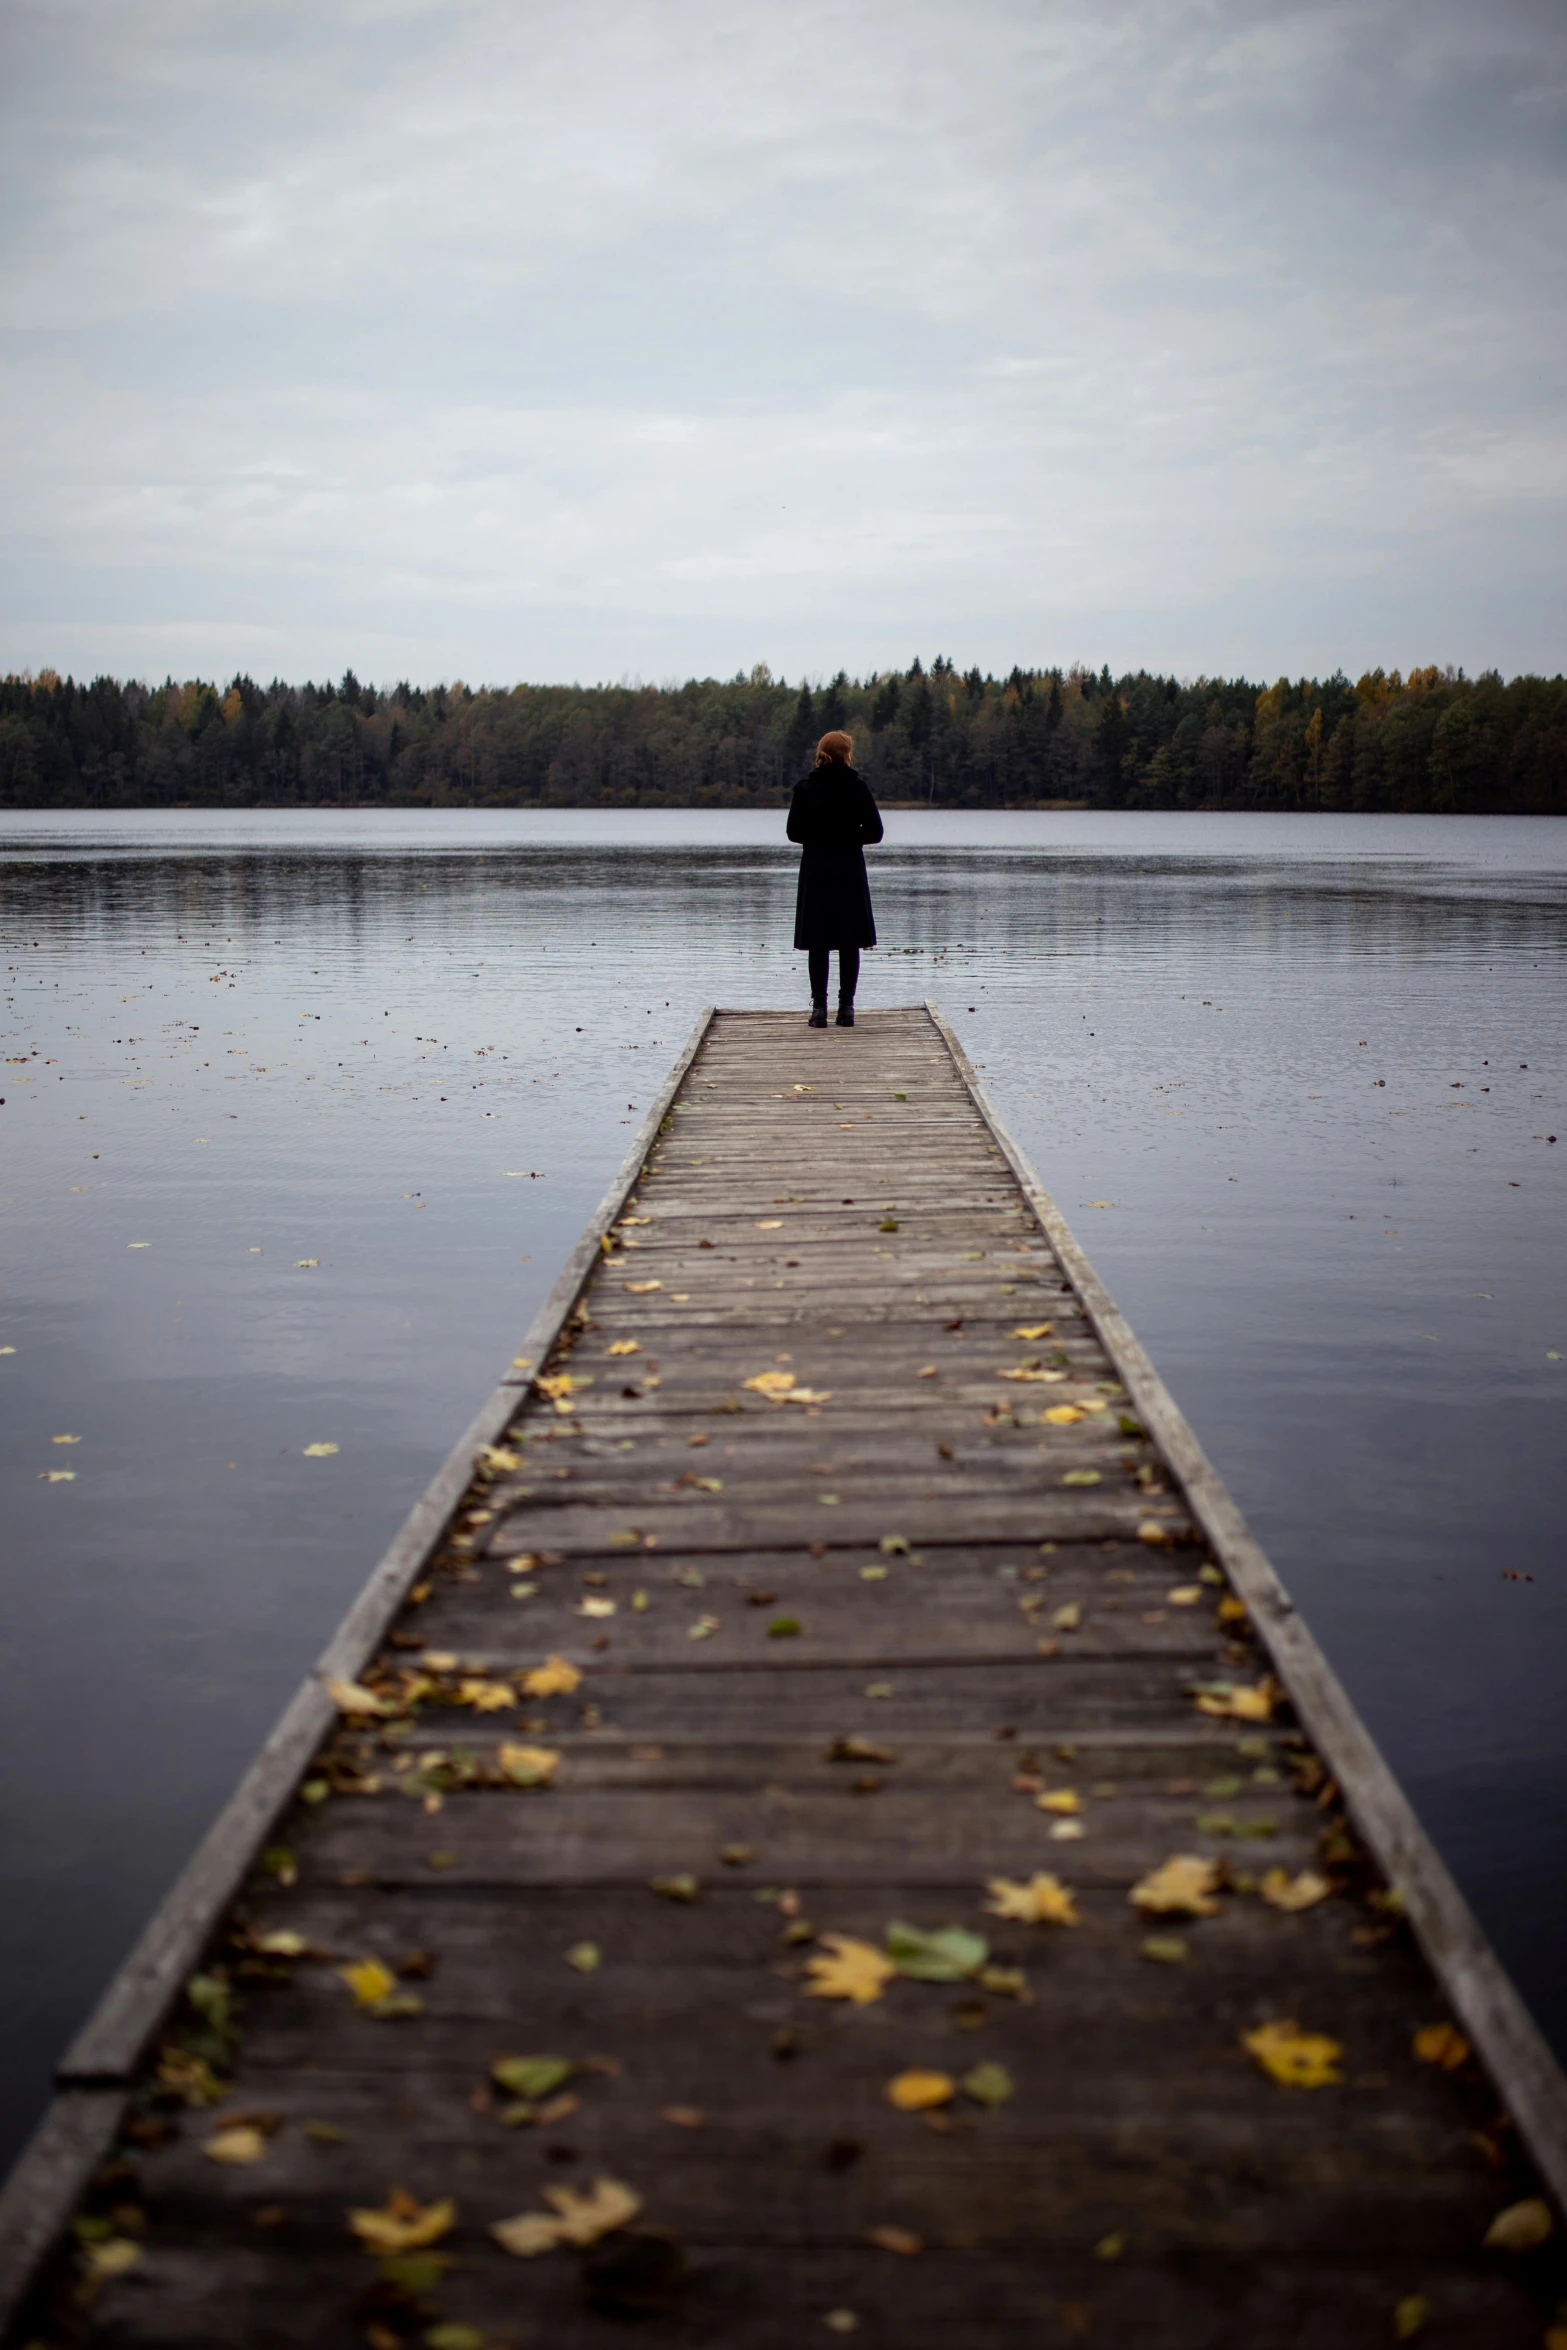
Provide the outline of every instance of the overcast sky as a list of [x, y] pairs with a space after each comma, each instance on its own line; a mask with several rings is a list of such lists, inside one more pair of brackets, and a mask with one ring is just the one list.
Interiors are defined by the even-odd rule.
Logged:
[[1560, 670], [1567, 613], [1567, 11], [1558, 0], [967, 0], [4, 0], [0, 26], [0, 665], [123, 672], [491, 680], [870, 670], [940, 653], [996, 670], [1061, 661], [1273, 676], [1425, 661]]

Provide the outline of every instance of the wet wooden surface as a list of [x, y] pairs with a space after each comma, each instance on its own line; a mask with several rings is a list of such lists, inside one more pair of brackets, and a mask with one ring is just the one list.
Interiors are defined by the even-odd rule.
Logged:
[[[514, 1419], [363, 1682], [386, 1711], [340, 1722], [209, 1951], [201, 1983], [161, 2036], [86, 2212], [87, 2251], [56, 2269], [13, 2342], [527, 2350], [647, 2338], [734, 2350], [856, 2339], [906, 2350], [1077, 2344], [1344, 2350], [1402, 2339], [1538, 2350], [1560, 2285], [1552, 2245], [1514, 2254], [1483, 2244], [1497, 2213], [1538, 2191], [1479, 2066], [1420, 2062], [1413, 2039], [1448, 2011], [1281, 1697], [1265, 1721], [1202, 1712], [1203, 1689], [1264, 1684], [1268, 1671], [932, 1020], [907, 1010], [816, 1033], [794, 1015], [718, 1014], [569, 1329]], [[985, 1935], [989, 1980], [895, 1980], [863, 2007], [811, 1996], [808, 1965], [831, 1933], [879, 1944], [893, 1919]], [[489, 2228], [607, 2176], [643, 2199], [630, 2234], [517, 2260]], [[1241, 2035], [1272, 2020], [1331, 2037], [1343, 2050], [1334, 2086], [1281, 2088], [1247, 2054]], [[394, 2189], [457, 2214], [433, 2246], [378, 2261], [347, 2224]], [[1213, 1916], [1145, 1917], [1130, 1890], [1178, 1852], [1223, 1865]], [[1079, 1925], [1023, 1925], [988, 1914], [986, 1882], [1046, 1871], [1076, 1893]], [[1003, 2067], [1004, 2102], [958, 2093], [928, 2116], [894, 2109], [886, 2085], [913, 2068], [964, 2078]], [[493, 2061], [553, 2053], [578, 2067], [532, 2119], [509, 2118]], [[1324, 1872], [1330, 1897], [1286, 1915], [1257, 1890], [1267, 1870]], [[366, 2013], [338, 1969], [380, 1959], [400, 2013]], [[508, 1784], [506, 1749], [557, 1755], [550, 1785]], [[204, 2149], [234, 2127], [254, 2129], [256, 2160], [230, 2165]], [[108, 2243], [124, 2267], [84, 2292], [79, 2263]], [[573, 1687], [530, 1697], [521, 1680], [554, 1658]], [[205, 2062], [223, 2101], [196, 2105]]]

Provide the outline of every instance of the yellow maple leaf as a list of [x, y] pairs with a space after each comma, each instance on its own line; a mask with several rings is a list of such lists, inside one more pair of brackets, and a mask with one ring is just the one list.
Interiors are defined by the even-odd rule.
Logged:
[[526, 1672], [522, 1684], [524, 1694], [533, 1697], [545, 1697], [555, 1694], [570, 1694], [579, 1686], [583, 1677], [580, 1671], [558, 1655], [551, 1655], [544, 1665]]
[[633, 1355], [641, 1351], [639, 1343], [633, 1339], [621, 1339], [611, 1343], [605, 1352], [612, 1357], [623, 1357]]
[[1043, 1791], [1035, 1797], [1036, 1808], [1055, 1814], [1072, 1815], [1082, 1812], [1081, 1798], [1075, 1790], [1070, 1788]]
[[444, 2198], [424, 2207], [402, 2189], [393, 2187], [382, 2209], [351, 2209], [348, 2215], [349, 2225], [366, 2249], [382, 2255], [394, 2255], [433, 2244], [455, 2224], [458, 2208], [450, 2198]]
[[1041, 1415], [1043, 1421], [1051, 1425], [1060, 1426], [1069, 1426], [1082, 1421], [1086, 1416], [1085, 1412], [1078, 1406], [1063, 1403], [1049, 1408]]
[[384, 1963], [372, 1956], [339, 1968], [337, 1972], [353, 1993], [357, 2007], [374, 2010], [389, 1997], [396, 1987], [396, 1978]]
[[1056, 1382], [1057, 1374], [1037, 1368], [1020, 1367], [1009, 1369], [997, 1370], [996, 1377], [1019, 1383], [1040, 1383], [1051, 1384]]
[[1038, 1873], [1025, 1882], [994, 1878], [987, 1880], [987, 1891], [992, 1897], [985, 1906], [992, 1915], [1019, 1922], [1057, 1924], [1073, 1928], [1081, 1923], [1074, 1894], [1049, 1873]]
[[520, 2258], [531, 2258], [567, 2243], [586, 2247], [604, 2234], [628, 2224], [643, 2209], [643, 2199], [634, 2190], [611, 2178], [599, 2177], [587, 2193], [562, 2186], [546, 2187], [545, 2196], [554, 2208], [551, 2213], [531, 2212], [492, 2225], [490, 2233], [503, 2249]]
[[336, 1442], [328, 1441], [316, 1441], [303, 1448], [303, 1457], [318, 1458], [327, 1457], [337, 1454], [340, 1448]]
[[1329, 1880], [1309, 1868], [1292, 1878], [1282, 1867], [1272, 1867], [1265, 1872], [1258, 1887], [1262, 1899], [1283, 1912], [1300, 1912], [1331, 1896], [1332, 1888]]
[[1451, 2070], [1459, 2067], [1467, 2061], [1471, 2053], [1470, 2043], [1451, 2023], [1439, 2023], [1416, 2031], [1413, 2040], [1413, 2052], [1419, 2060]]
[[517, 1693], [510, 1684], [481, 1677], [471, 1677], [460, 1679], [456, 1694], [459, 1702], [464, 1703], [479, 1712], [497, 1711], [514, 1706], [517, 1702]]
[[810, 1995], [848, 2000], [863, 2005], [881, 1999], [886, 1984], [898, 1972], [892, 1961], [873, 1944], [833, 1932], [821, 1936], [826, 1952], [811, 1955], [805, 1962], [806, 1972], [814, 1978], [809, 1987]]
[[556, 2210], [563, 2239], [577, 2245], [592, 2244], [600, 2235], [625, 2225], [641, 2211], [644, 2199], [635, 2191], [610, 2177], [600, 2176], [586, 2193], [564, 2185], [549, 2185], [544, 2190], [545, 2198]]
[[662, 1282], [658, 1280], [649, 1280], [645, 1281], [628, 1282], [624, 1285], [628, 1291], [634, 1294], [647, 1294], [661, 1290], [663, 1286]]
[[1221, 1905], [1212, 1898], [1220, 1879], [1219, 1863], [1199, 1856], [1175, 1854], [1133, 1886], [1128, 1898], [1140, 1910], [1153, 1914], [1183, 1913], [1195, 1916], [1217, 1915]]
[[772, 1399], [780, 1399], [797, 1385], [794, 1373], [775, 1370], [762, 1372], [744, 1381], [742, 1386]]
[[348, 1715], [383, 1715], [393, 1710], [388, 1703], [357, 1682], [339, 1677], [329, 1677], [323, 1682], [327, 1692], [341, 1713]]
[[823, 1391], [804, 1386], [797, 1386], [781, 1399], [786, 1402], [804, 1405], [821, 1404], [832, 1399], [832, 1391]]
[[1053, 1334], [1053, 1325], [1050, 1321], [1029, 1325], [1021, 1325], [1014, 1328], [1011, 1334], [1014, 1338], [1025, 1341], [1037, 1341]]
[[560, 1752], [533, 1745], [504, 1743], [499, 1746], [497, 1757], [500, 1768], [513, 1783], [526, 1787], [552, 1784], [560, 1759]]
[[887, 2083], [884, 2093], [888, 2102], [901, 2111], [914, 2112], [930, 2110], [949, 2103], [955, 2095], [955, 2083], [951, 2076], [939, 2071], [912, 2068], [901, 2073]]
[[568, 1372], [553, 1374], [539, 1374], [534, 1381], [535, 1388], [548, 1399], [553, 1400], [569, 1396], [583, 1383], [581, 1379]]
[[1313, 2088], [1340, 2084], [1341, 2076], [1338, 2067], [1344, 2053], [1341, 2044], [1323, 2035], [1302, 2032], [1294, 2021], [1272, 2020], [1241, 2035], [1242, 2044], [1265, 2072], [1280, 2085], [1292, 2088]]
[[1271, 1720], [1274, 1705], [1281, 1692], [1270, 1677], [1255, 1686], [1231, 1685], [1220, 1691], [1205, 1691], [1197, 1694], [1197, 1709], [1213, 1717], [1255, 1721]]

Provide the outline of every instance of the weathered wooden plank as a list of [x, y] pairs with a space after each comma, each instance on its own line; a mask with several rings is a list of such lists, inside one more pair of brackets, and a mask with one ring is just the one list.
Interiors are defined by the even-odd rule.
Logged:
[[[1418, 2064], [1411, 2036], [1449, 2010], [1282, 1699], [1251, 1722], [1199, 1712], [1203, 1688], [1256, 1685], [1281, 1656], [1196, 1581], [1209, 1544], [1234, 1581], [1232, 1521], [1188, 1508], [1183, 1427], [937, 1023], [913, 1011], [822, 1038], [795, 1016], [716, 1015], [608, 1216], [587, 1237], [549, 1341], [549, 1368], [593, 1377], [562, 1415], [519, 1374], [493, 1431], [509, 1447], [450, 1504], [370, 1677], [377, 1691], [414, 1690], [407, 1718], [342, 1721], [204, 1961], [243, 2000], [227, 2117], [254, 2107], [277, 2122], [256, 2165], [228, 2171], [200, 2151], [214, 2123], [141, 2084], [141, 2185], [157, 2216], [143, 2261], [104, 2290], [86, 2330], [92, 2344], [418, 2339], [440, 2315], [512, 2344], [611, 2339], [566, 2254], [518, 2270], [484, 2232], [558, 2179], [630, 2176], [691, 2260], [679, 2338], [729, 2349], [816, 2337], [835, 2306], [904, 2345], [1105, 2339], [1219, 2345], [1385, 2342], [1410, 2292], [1468, 2338], [1537, 2343], [1545, 2307], [1528, 2270], [1481, 2248], [1495, 2209], [1531, 2184], [1494, 2131], [1494, 2094], [1479, 2067]], [[809, 1997], [802, 1934], [880, 1938], [896, 1916], [979, 1931], [1022, 1986], [897, 1983], [864, 2009]], [[455, 2267], [418, 2308], [353, 2247], [342, 2214], [397, 2184], [459, 2200]], [[606, 2053], [620, 2072], [577, 2077], [578, 2108], [541, 2129], [503, 2128], [485, 2074], [500, 2049]], [[1244, 2053], [1242, 2031], [1288, 2015], [1342, 2043], [1342, 2083], [1313, 2096], [1275, 2088]], [[913, 2064], [961, 2073], [981, 2057], [1005, 2064], [1017, 2093], [995, 2112], [960, 2098], [939, 2130], [887, 2104], [887, 2078]], [[1222, 1863], [1217, 1915], [1150, 1922], [1127, 1897], [1174, 1850]], [[987, 1882], [1044, 1870], [1074, 1889], [1078, 1927], [1031, 1929], [987, 1914]], [[395, 2022], [356, 2011], [338, 1967], [369, 1954], [413, 1967], [423, 2012]], [[1259, 1898], [1261, 1873], [1317, 1866], [1334, 1889], [1306, 1912], [1283, 1915]], [[552, 1789], [499, 1785], [502, 1748], [522, 1739], [559, 1755]], [[493, 1705], [494, 1685], [553, 1656], [571, 1660], [574, 1688]], [[775, 1406], [742, 1382], [782, 1366], [831, 1402]], [[902, 2260], [863, 2241], [881, 2224], [914, 2228], [930, 2249]], [[1150, 1924], [1180, 1933], [1184, 1961], [1145, 1957]], [[299, 1961], [257, 1952], [262, 1929], [301, 1937]], [[1110, 1407], [1069, 1425], [1039, 1418], [1064, 1399]], [[661, 1898], [652, 1877], [698, 1876], [692, 1902]], [[1062, 1379], [1001, 1382], [1030, 1358]], [[583, 1941], [602, 1953], [591, 1973], [566, 1962]], [[1070, 1788], [1075, 1814], [1036, 1804]]]
[[1179, 1481], [1195, 1517], [1243, 1601], [1310, 1735], [1339, 1781], [1357, 1828], [1405, 1900], [1415, 1929], [1448, 1996], [1481, 2050], [1495, 2083], [1559, 2203], [1567, 2204], [1567, 2086], [1553, 2053], [1499, 1963], [1440, 1857], [1271, 1564], [1150, 1361], [1015, 1142], [995, 1115], [959, 1042], [932, 1007], [958, 1067], [1018, 1178], [1133, 1401]]

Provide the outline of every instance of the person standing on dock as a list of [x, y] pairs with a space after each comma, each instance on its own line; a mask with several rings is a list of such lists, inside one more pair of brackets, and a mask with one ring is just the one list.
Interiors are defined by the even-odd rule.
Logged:
[[852, 765], [853, 745], [850, 735], [836, 730], [824, 734], [817, 747], [814, 771], [794, 786], [787, 824], [788, 839], [801, 845], [794, 946], [807, 952], [812, 1006], [808, 1025], [825, 1028], [830, 953], [836, 949], [839, 960], [838, 1026], [852, 1027], [861, 949], [877, 943], [863, 848], [883, 839], [882, 819], [867, 785]]

